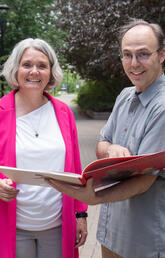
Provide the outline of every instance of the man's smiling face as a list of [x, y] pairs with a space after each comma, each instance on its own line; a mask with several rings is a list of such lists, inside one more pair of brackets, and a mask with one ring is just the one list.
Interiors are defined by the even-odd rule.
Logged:
[[[122, 62], [124, 70], [128, 77], [131, 81], [136, 87], [137, 92], [142, 92], [154, 82], [162, 73], [162, 63], [164, 59], [162, 51], [159, 51], [159, 46], [158, 41], [154, 33], [150, 27], [145, 25], [136, 25], [136, 26], [127, 31], [124, 36], [122, 40], [121, 48], [122, 56], [131, 56], [130, 61], [124, 59], [124, 57]], [[138, 60], [138, 55], [143, 56], [143, 55], [147, 57], [143, 62], [140, 57]]]

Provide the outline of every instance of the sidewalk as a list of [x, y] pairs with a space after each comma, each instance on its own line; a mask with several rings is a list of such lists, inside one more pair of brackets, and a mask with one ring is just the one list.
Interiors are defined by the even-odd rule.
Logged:
[[[78, 131], [79, 144], [80, 148], [80, 153], [82, 165], [82, 169], [83, 168], [89, 163], [95, 160], [96, 159], [95, 152], [100, 130], [104, 125], [106, 121], [104, 120], [94, 120], [89, 118], [83, 114], [79, 112], [76, 106], [77, 105], [72, 102], [72, 99], [76, 96], [72, 95], [63, 95], [58, 98], [69, 105], [73, 112], [75, 117]], [[100, 207], [99, 205], [95, 206], [89, 206], [88, 211], [88, 236], [85, 245], [80, 248], [80, 258], [101, 258], [101, 254], [100, 245], [97, 241], [96, 238], [96, 233], [99, 213]]]

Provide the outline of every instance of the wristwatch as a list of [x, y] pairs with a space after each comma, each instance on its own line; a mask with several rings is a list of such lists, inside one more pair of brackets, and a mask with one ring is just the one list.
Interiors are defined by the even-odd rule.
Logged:
[[76, 218], [84, 218], [88, 217], [88, 213], [86, 212], [77, 212], [76, 214]]

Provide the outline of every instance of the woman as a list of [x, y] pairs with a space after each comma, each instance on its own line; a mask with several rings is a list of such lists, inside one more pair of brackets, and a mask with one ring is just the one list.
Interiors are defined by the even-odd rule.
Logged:
[[[49, 95], [45, 90], [50, 90], [61, 82], [62, 78], [62, 72], [60, 68], [54, 51], [49, 44], [40, 39], [34, 39], [28, 38], [18, 43], [13, 50], [5, 64], [1, 74], [5, 77], [9, 84], [14, 90], [5, 96], [0, 101], [0, 165], [29, 169], [36, 169], [62, 171], [69, 171], [77, 173], [81, 172], [80, 160], [78, 147], [76, 127], [73, 115], [67, 105]], [[87, 235], [86, 216], [86, 212], [87, 206], [80, 202], [60, 193], [51, 187], [47, 187], [27, 185], [16, 185], [1, 174], [0, 185], [0, 248], [1, 258], [43, 258], [47, 257], [52, 258], [78, 258], [78, 247], [84, 243]]]

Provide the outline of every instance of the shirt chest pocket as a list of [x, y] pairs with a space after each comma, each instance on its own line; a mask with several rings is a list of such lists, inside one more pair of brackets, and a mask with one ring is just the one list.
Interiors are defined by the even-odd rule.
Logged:
[[134, 136], [130, 136], [128, 140], [128, 144], [127, 147], [133, 156], [134, 155], [138, 155], [138, 151], [141, 139], [140, 141], [140, 137], [138, 138]]

